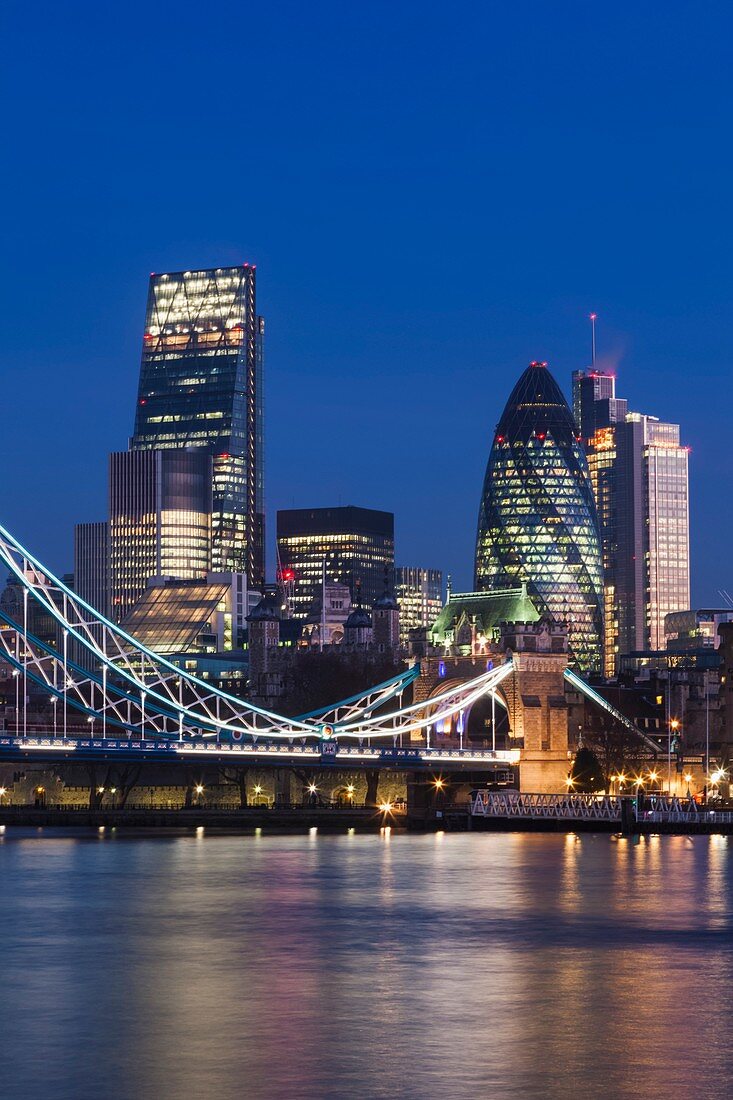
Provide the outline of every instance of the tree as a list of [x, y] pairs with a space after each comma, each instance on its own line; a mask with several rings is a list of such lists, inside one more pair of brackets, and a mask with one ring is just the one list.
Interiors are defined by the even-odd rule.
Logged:
[[222, 767], [219, 768], [219, 776], [224, 784], [237, 787], [239, 794], [239, 804], [241, 809], [248, 808], [247, 780], [249, 772], [249, 768], [245, 767], [237, 768]]
[[608, 724], [604, 723], [598, 727], [586, 729], [583, 733], [583, 739], [599, 763], [605, 780], [604, 786], [609, 789], [611, 775], [625, 774], [630, 777], [634, 771], [640, 769], [647, 754], [642, 739], [627, 728], [616, 722]]
[[373, 654], [349, 653], [334, 651], [303, 650], [296, 653], [287, 677], [287, 692], [279, 707], [284, 715], [293, 716], [327, 706], [341, 699], [367, 691], [376, 684], [391, 678], [404, 669], [404, 665], [391, 654]]
[[602, 769], [596, 754], [589, 748], [583, 747], [578, 750], [574, 761], [571, 776], [573, 781], [572, 790], [579, 793], [592, 793], [604, 790], [606, 785]]
[[138, 782], [141, 772], [141, 765], [135, 764], [114, 767], [109, 765], [100, 773], [95, 764], [89, 764], [88, 771], [90, 782], [89, 809], [93, 811], [101, 809], [105, 795], [111, 795], [112, 789], [115, 788], [114, 803], [115, 808], [120, 809], [124, 808], [131, 792]]
[[365, 768], [365, 775], [367, 787], [365, 799], [365, 807], [376, 808], [378, 804], [378, 787], [380, 775], [380, 769], [376, 768]]

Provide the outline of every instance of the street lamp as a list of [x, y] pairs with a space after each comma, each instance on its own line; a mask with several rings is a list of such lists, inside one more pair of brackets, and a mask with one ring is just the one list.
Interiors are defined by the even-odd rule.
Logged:
[[2, 804], [2, 801], [7, 792], [7, 790], [5, 786], [0, 786], [0, 804]]
[[[676, 741], [677, 730], [679, 729], [680, 723], [678, 719], [669, 717], [668, 722], [668, 775], [667, 779], [668, 789], [668, 794], [671, 794], [671, 775], [672, 771], [671, 766], [672, 747], [673, 733]], [[671, 679], [668, 689], [668, 698], [667, 702], [668, 708], [668, 715], [671, 704], [670, 700], [671, 684]]]
[[718, 767], [715, 772], [712, 773], [710, 777], [710, 783], [717, 788], [727, 777], [727, 773], [725, 769], [721, 767]]

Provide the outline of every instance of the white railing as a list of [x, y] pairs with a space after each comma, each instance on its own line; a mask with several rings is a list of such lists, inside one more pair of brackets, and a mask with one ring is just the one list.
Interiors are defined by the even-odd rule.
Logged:
[[476, 791], [471, 800], [471, 814], [475, 816], [522, 819], [580, 820], [621, 822], [621, 799], [615, 796], [580, 795], [576, 794], [555, 795], [508, 792]]
[[691, 799], [675, 797], [657, 796], [650, 796], [646, 801], [643, 809], [638, 816], [639, 822], [660, 823], [720, 825], [733, 823], [733, 810], [715, 810], [704, 807], [698, 807]]

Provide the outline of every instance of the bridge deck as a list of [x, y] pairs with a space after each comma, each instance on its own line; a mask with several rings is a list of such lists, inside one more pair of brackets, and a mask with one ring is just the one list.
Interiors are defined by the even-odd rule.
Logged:
[[404, 747], [357, 745], [342, 745], [335, 742], [299, 745], [279, 742], [250, 744], [207, 740], [189, 740], [179, 741], [160, 739], [65, 738], [39, 734], [23, 736], [0, 735], [0, 761], [57, 761], [80, 762], [103, 759], [140, 760], [167, 762], [206, 761], [230, 765], [240, 763], [255, 766], [287, 765], [354, 768], [379, 766], [383, 767], [413, 769], [440, 767], [442, 771], [515, 766], [520, 760], [519, 750], [496, 751], [483, 749], [415, 746]]

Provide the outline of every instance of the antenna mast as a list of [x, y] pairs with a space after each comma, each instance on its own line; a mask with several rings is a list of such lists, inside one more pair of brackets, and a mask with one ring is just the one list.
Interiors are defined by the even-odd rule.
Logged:
[[590, 314], [592, 345], [592, 366], [595, 370], [596, 362], [596, 325], [597, 315], [595, 312]]

